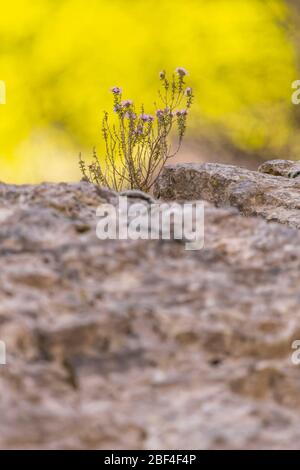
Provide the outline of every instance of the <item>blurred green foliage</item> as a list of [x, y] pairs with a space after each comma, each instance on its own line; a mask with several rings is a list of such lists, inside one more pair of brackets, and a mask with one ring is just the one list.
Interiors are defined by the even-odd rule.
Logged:
[[80, 150], [86, 156], [95, 144], [101, 155], [101, 125], [102, 111], [111, 107], [110, 86], [122, 86], [125, 97], [144, 104], [146, 112], [152, 112], [152, 102], [157, 90], [157, 74], [161, 69], [174, 70], [177, 65], [189, 69], [196, 96], [188, 138], [193, 139], [204, 137], [212, 140], [226, 139], [238, 152], [253, 152], [267, 156], [280, 156], [284, 152], [297, 152], [299, 139], [296, 133], [291, 102], [291, 82], [297, 78], [296, 56], [295, 47], [286, 29], [288, 10], [283, 0], [117, 0], [12, 0], [1, 4], [0, 27], [0, 79], [5, 80], [7, 88], [7, 104], [0, 107], [0, 179], [12, 182], [36, 182], [42, 180], [70, 180], [78, 178], [77, 156]]

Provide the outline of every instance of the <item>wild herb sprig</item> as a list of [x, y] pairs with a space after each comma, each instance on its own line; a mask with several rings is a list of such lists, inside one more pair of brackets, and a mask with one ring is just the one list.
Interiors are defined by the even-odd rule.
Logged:
[[[161, 86], [159, 93], [159, 105], [155, 105], [155, 114], [147, 114], [142, 106], [138, 114], [136, 107], [132, 100], [124, 99], [122, 89], [116, 86], [111, 89], [113, 97], [113, 111], [117, 117], [114, 124], [110, 123], [109, 114], [105, 111], [102, 123], [102, 133], [105, 144], [105, 157], [101, 160], [94, 149], [92, 163], [86, 165], [81, 156], [79, 162], [83, 178], [87, 181], [119, 191], [126, 189], [136, 189], [149, 192], [162, 170], [167, 161], [176, 155], [180, 148], [186, 131], [187, 119], [194, 97], [192, 87], [186, 87], [185, 81], [188, 73], [183, 67], [178, 67], [169, 82], [165, 71], [161, 71], [159, 75]], [[171, 130], [175, 125], [177, 133], [177, 144], [173, 150], [170, 137]], [[184, 102], [184, 108], [180, 108]]]

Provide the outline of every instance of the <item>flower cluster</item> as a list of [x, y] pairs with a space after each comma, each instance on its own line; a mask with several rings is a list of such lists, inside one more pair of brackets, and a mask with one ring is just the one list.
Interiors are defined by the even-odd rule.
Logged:
[[116, 87], [111, 88], [111, 92], [115, 95], [121, 95], [122, 91], [122, 89], [118, 87], [114, 86]]
[[177, 67], [176, 69], [176, 73], [181, 77], [185, 77], [185, 76], [189, 75], [185, 68], [181, 67]]
[[[94, 160], [87, 168], [84, 162], [80, 157], [80, 165], [84, 178], [96, 184], [114, 188], [115, 190], [128, 189], [139, 189], [145, 191], [149, 191], [157, 178], [166, 162], [179, 151], [186, 129], [186, 123], [189, 109], [193, 101], [193, 91], [190, 86], [186, 87], [185, 80], [189, 74], [185, 68], [178, 66], [170, 81], [164, 70], [159, 73], [162, 88], [159, 94], [160, 106], [156, 106], [155, 112], [151, 114], [145, 113], [143, 106], [138, 113], [133, 101], [122, 97], [123, 92], [120, 87], [114, 86], [111, 90], [113, 97], [113, 110], [116, 115], [116, 123], [110, 125], [108, 112], [104, 114], [102, 133], [105, 142], [106, 154], [104, 160], [100, 161], [95, 151]], [[175, 125], [177, 129], [178, 141], [176, 149], [172, 150], [169, 140], [170, 132]], [[179, 109], [182, 102], [186, 103], [183, 109]]]
[[122, 107], [125, 108], [129, 108], [133, 103], [133, 101], [131, 100], [126, 100], [122, 101]]
[[139, 117], [142, 122], [152, 122], [154, 121], [154, 117], [153, 116], [148, 114], [142, 113]]

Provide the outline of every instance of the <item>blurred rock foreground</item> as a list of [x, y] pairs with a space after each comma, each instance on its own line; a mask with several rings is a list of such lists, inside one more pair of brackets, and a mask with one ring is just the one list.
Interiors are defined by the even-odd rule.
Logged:
[[156, 195], [166, 199], [206, 199], [205, 227], [205, 249], [198, 251], [185, 251], [183, 244], [172, 241], [101, 241], [96, 238], [96, 207], [105, 202], [117, 203], [116, 194], [85, 183], [20, 186], [0, 185], [0, 251], [1, 255], [0, 312], [0, 339], [7, 344], [7, 365], [0, 367], [0, 448], [5, 449], [230, 449], [298, 449], [300, 440], [300, 392], [299, 367], [291, 363], [291, 343], [300, 337], [299, 275], [300, 269], [300, 206], [300, 180], [270, 174], [270, 167], [261, 169], [269, 173], [254, 172], [226, 165], [205, 164], [201, 165], [179, 165], [165, 169], [155, 189]]

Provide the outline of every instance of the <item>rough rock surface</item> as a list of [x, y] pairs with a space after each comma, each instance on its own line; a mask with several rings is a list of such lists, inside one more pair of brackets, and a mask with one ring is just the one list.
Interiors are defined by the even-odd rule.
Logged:
[[277, 160], [271, 160], [265, 162], [259, 166], [258, 171], [276, 176], [291, 177], [296, 177], [300, 171], [300, 163], [289, 160], [281, 160], [275, 159]]
[[[298, 230], [258, 218], [241, 216], [236, 209], [206, 206], [205, 249], [194, 252], [185, 251], [184, 245], [173, 241], [100, 241], [95, 236], [96, 207], [106, 202], [116, 203], [115, 195], [85, 183], [72, 184], [21, 186], [0, 185], [0, 337], [7, 345], [7, 365], [0, 367], [0, 447], [7, 449], [127, 449], [228, 449], [299, 448], [300, 438], [300, 368], [291, 362], [291, 343], [300, 337], [299, 275], [300, 271], [300, 234]], [[247, 182], [253, 188], [267, 182], [278, 204], [284, 201], [284, 194], [298, 194], [299, 183], [287, 181], [281, 193], [272, 176], [258, 174]], [[228, 168], [222, 175], [224, 199], [231, 179], [241, 186], [234, 194], [248, 194], [246, 172], [245, 179], [233, 178], [234, 168]], [[206, 194], [212, 199], [212, 184], [207, 183]], [[212, 181], [220, 185], [217, 170]], [[207, 178], [214, 173], [211, 165], [207, 170]], [[289, 210], [290, 199], [281, 209]]]
[[156, 184], [154, 193], [156, 197], [166, 200], [191, 200], [204, 199], [218, 206], [233, 206], [237, 208], [245, 215], [259, 215], [270, 221], [277, 221], [300, 229], [300, 178], [293, 179], [282, 176], [275, 176], [289, 173], [293, 175], [300, 171], [300, 165], [289, 161], [271, 161], [264, 164], [258, 172], [230, 165], [212, 163], [198, 164], [180, 164], [166, 166]]

